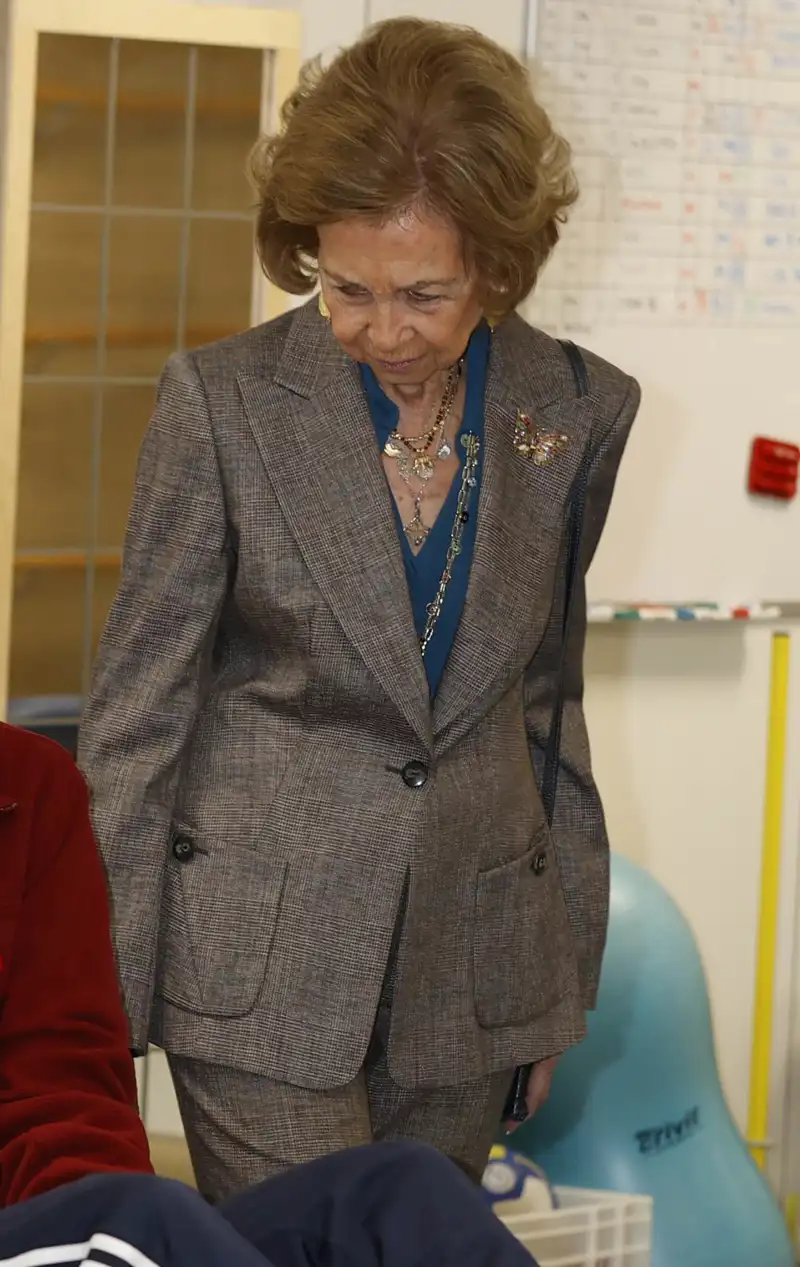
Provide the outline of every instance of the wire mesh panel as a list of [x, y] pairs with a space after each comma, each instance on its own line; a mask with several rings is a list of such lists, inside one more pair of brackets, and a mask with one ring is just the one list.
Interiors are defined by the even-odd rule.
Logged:
[[9, 691], [12, 717], [23, 721], [28, 700], [51, 696], [77, 700], [86, 689], [93, 653], [118, 580], [120, 556], [138, 449], [151, 411], [159, 371], [170, 352], [220, 338], [250, 324], [253, 271], [253, 199], [245, 177], [245, 158], [259, 131], [268, 59], [260, 49], [54, 34], [39, 37], [30, 218]]

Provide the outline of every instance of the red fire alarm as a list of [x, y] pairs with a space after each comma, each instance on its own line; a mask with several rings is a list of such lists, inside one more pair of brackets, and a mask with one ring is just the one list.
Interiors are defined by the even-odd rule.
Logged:
[[752, 447], [747, 488], [750, 493], [787, 500], [793, 499], [797, 493], [798, 479], [798, 469], [800, 465], [800, 447], [790, 443], [764, 437], [755, 437]]

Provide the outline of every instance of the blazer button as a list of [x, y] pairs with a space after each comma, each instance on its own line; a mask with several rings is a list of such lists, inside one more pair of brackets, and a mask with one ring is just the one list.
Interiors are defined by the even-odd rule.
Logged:
[[187, 862], [192, 859], [196, 851], [194, 841], [188, 836], [184, 834], [179, 834], [174, 838], [172, 846], [172, 852], [175, 859], [182, 863]]
[[545, 852], [539, 852], [534, 857], [531, 864], [532, 869], [535, 875], [540, 876], [547, 870], [547, 857]]
[[401, 776], [404, 782], [409, 788], [418, 789], [422, 788], [428, 781], [429, 773], [428, 767], [424, 763], [417, 761], [411, 761], [405, 765], [401, 771]]

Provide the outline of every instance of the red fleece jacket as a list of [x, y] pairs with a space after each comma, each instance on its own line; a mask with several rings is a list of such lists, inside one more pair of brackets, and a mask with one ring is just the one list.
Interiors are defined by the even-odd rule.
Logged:
[[49, 741], [0, 723], [0, 1209], [91, 1173], [113, 1171], [150, 1172], [147, 1139], [137, 1110], [136, 1083], [112, 950], [105, 878], [90, 826], [88, 795], [84, 780], [68, 753]]

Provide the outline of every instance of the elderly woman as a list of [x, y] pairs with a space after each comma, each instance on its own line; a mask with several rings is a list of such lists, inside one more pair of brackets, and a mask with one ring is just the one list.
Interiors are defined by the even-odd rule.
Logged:
[[540, 1098], [555, 1056], [582, 1037], [595, 996], [607, 922], [608, 844], [583, 721], [584, 573], [594, 555], [640, 392], [622, 371], [532, 329], [514, 311], [532, 290], [576, 193], [567, 149], [532, 96], [524, 68], [476, 31], [403, 18], [376, 26], [325, 70], [310, 67], [284, 110], [282, 131], [255, 151], [259, 250], [267, 276], [285, 291], [321, 297], [263, 327], [169, 361], [141, 456], [120, 587], [102, 642], [80, 747], [114, 897], [117, 950], [135, 1051], [152, 1042], [167, 1050], [200, 1187], [213, 1200], [290, 1164], [371, 1139], [417, 1139], [481, 1170], [517, 1065], [535, 1065], [528, 1107]]

